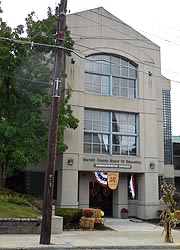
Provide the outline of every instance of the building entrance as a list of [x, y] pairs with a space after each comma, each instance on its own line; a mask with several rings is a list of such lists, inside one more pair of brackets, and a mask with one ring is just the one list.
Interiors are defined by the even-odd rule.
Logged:
[[104, 187], [99, 184], [100, 183], [94, 182], [90, 182], [89, 185], [89, 207], [93, 208], [97, 208], [102, 210], [103, 211], [105, 216], [110, 217], [112, 216], [112, 190], [107, 187]]

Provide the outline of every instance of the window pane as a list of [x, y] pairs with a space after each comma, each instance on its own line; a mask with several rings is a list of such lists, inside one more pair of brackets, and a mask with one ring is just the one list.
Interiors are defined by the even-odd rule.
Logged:
[[126, 79], [122, 79], [121, 82], [121, 87], [126, 88], [128, 87], [128, 80]]
[[100, 63], [94, 62], [93, 65], [93, 72], [96, 73], [102, 73], [102, 64]]
[[121, 91], [121, 96], [126, 97], [128, 97], [128, 89], [126, 88], [122, 88]]
[[129, 114], [128, 117], [128, 123], [131, 124], [135, 124], [135, 115], [133, 115]]
[[120, 96], [120, 91], [119, 87], [114, 87], [112, 91], [112, 95], [116, 96]]
[[127, 114], [121, 114], [120, 117], [120, 123], [125, 124], [129, 123], [128, 122], [128, 118]]
[[93, 93], [101, 93], [101, 86], [96, 84], [95, 83], [92, 87], [93, 89]]
[[104, 94], [109, 95], [109, 87], [110, 86], [102, 85], [101, 89], [101, 93]]
[[87, 130], [92, 130], [92, 124], [91, 120], [85, 120], [84, 123], [84, 129]]
[[123, 133], [127, 133], [128, 132], [128, 128], [127, 124], [121, 124], [120, 127], [120, 132]]
[[112, 62], [113, 63], [117, 65], [118, 64], [120, 64], [120, 58], [112, 56], [111, 60]]
[[94, 121], [93, 124], [93, 130], [96, 131], [101, 131], [101, 123], [98, 121]]
[[100, 154], [100, 145], [96, 144], [94, 144], [93, 147], [93, 153], [98, 154]]
[[102, 131], [106, 131], [109, 132], [109, 113], [107, 112], [102, 112]]
[[124, 146], [122, 147], [121, 148], [121, 155], [128, 155], [128, 147], [126, 146], [127, 147]]
[[93, 120], [96, 121], [98, 120], [99, 122], [101, 119], [101, 112], [99, 111], [93, 111]]
[[113, 122], [115, 122], [119, 123], [120, 115], [118, 112], [112, 112], [112, 118]]
[[102, 55], [102, 60], [104, 60], [106, 62], [110, 63], [110, 56], [108, 55]]
[[105, 76], [101, 76], [101, 83], [104, 85], [109, 85], [109, 77]]
[[129, 153], [131, 155], [136, 155], [136, 137], [129, 137], [128, 139]]
[[91, 134], [92, 133], [84, 133], [84, 142], [91, 142], [92, 139]]
[[128, 133], [130, 133], [134, 134], [136, 132], [135, 129], [135, 125], [129, 125], [128, 128]]
[[129, 72], [129, 76], [133, 78], [136, 78], [136, 70], [135, 69], [131, 69], [130, 67]]
[[101, 79], [100, 75], [93, 75], [93, 83], [96, 84], [98, 83], [99, 85], [101, 81]]
[[113, 144], [115, 144], [119, 145], [120, 143], [121, 136], [117, 135], [113, 135], [112, 138]]
[[135, 98], [136, 97], [135, 92], [135, 90], [133, 89], [129, 89], [129, 98]]
[[85, 63], [85, 71], [92, 72], [92, 65], [93, 65], [92, 61], [86, 60]]
[[93, 130], [100, 131], [101, 129], [101, 112], [99, 111], [94, 111], [93, 114]]
[[136, 66], [133, 64], [129, 62], [129, 67], [133, 69], [136, 69]]
[[109, 145], [102, 145], [102, 154], [109, 154]]
[[109, 136], [105, 134], [103, 134], [102, 137], [103, 142], [102, 149], [102, 153], [107, 153], [105, 154], [109, 153]]
[[112, 154], [115, 155], [120, 155], [120, 146], [114, 146], [113, 144], [112, 150]]
[[121, 65], [126, 66], [128, 66], [128, 61], [125, 60], [121, 58]]
[[92, 74], [87, 74], [86, 72], [85, 77], [85, 82], [88, 83], [92, 83]]
[[129, 80], [129, 87], [131, 88], [135, 88], [135, 81], [133, 80]]
[[93, 143], [98, 143], [102, 142], [101, 134], [93, 134]]
[[92, 92], [92, 84], [87, 84], [86, 82], [85, 87], [85, 91], [88, 92]]
[[91, 153], [91, 145], [89, 144], [84, 144], [84, 153]]
[[136, 156], [136, 146], [135, 146], [131, 147], [131, 149], [129, 151], [129, 155], [134, 156]]
[[88, 118], [88, 120], [92, 120], [92, 111], [90, 110], [85, 110], [84, 117], [87, 121]]
[[109, 74], [110, 72], [110, 64], [103, 64], [103, 68], [102, 72], [105, 74]]
[[128, 68], [125, 67], [121, 67], [121, 75], [124, 76], [128, 76]]
[[119, 87], [120, 83], [120, 79], [116, 77], [113, 77], [112, 80], [112, 86], [115, 87]]
[[115, 75], [120, 75], [120, 67], [116, 65], [112, 65], [111, 70], [112, 74]]
[[122, 137], [121, 142], [122, 147], [123, 146], [127, 146], [128, 144], [128, 137], [126, 136], [122, 136], [121, 139]]
[[118, 121], [116, 120], [120, 120], [117, 118], [120, 118], [115, 116], [117, 115], [114, 111], [113, 113], [113, 117], [112, 120], [113, 118], [112, 127], [112, 131], [115, 132], [119, 132], [120, 131], [120, 127]]

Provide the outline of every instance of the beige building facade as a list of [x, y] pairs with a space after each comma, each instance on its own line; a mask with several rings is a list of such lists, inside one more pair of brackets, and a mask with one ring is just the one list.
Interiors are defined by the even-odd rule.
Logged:
[[[57, 206], [64, 207], [86, 207], [97, 206], [103, 209], [106, 215], [120, 217], [120, 210], [124, 207], [129, 208], [129, 215], [145, 219], [156, 217], [159, 206], [160, 183], [162, 178], [173, 179], [174, 172], [171, 160], [165, 164], [164, 158], [165, 146], [165, 130], [170, 130], [168, 126], [164, 126], [167, 109], [166, 93], [170, 92], [170, 81], [161, 75], [160, 48], [155, 44], [137, 32], [132, 28], [102, 8], [98, 8], [67, 16], [67, 25], [75, 42], [74, 50], [77, 54], [72, 53], [71, 58], [67, 58], [66, 65], [67, 78], [65, 83], [72, 87], [73, 91], [71, 102], [75, 116], [80, 120], [79, 127], [74, 131], [66, 130], [64, 134], [65, 142], [68, 146], [68, 150], [63, 154], [61, 164], [57, 165], [58, 176], [57, 183]], [[117, 190], [109, 190], [97, 183], [93, 176], [94, 172], [117, 172], [120, 174]], [[136, 197], [132, 199], [129, 190], [129, 181], [132, 174], [135, 178]]]
[[[71, 56], [66, 58], [66, 70], [67, 76], [65, 86], [70, 85], [74, 93], [70, 101], [75, 117], [79, 119], [79, 127], [75, 130], [67, 129], [64, 133], [64, 141], [68, 146], [68, 150], [58, 157], [56, 166], [57, 176], [57, 189], [56, 206], [61, 207], [99, 207], [105, 212], [105, 216], [121, 217], [121, 209], [126, 207], [129, 211], [129, 215], [144, 219], [157, 217], [157, 210], [159, 209], [160, 187], [164, 178], [171, 182], [174, 177], [174, 169], [172, 163], [172, 156], [170, 106], [170, 81], [161, 75], [161, 65], [160, 48], [154, 43], [101, 7], [99, 8], [68, 15], [67, 20], [67, 25], [71, 32], [71, 37], [75, 41], [74, 52]], [[119, 173], [119, 179], [117, 188], [113, 190], [103, 186], [93, 177], [95, 172], [101, 173], [99, 178], [103, 178], [103, 174], [108, 172]], [[129, 181], [133, 174], [135, 182], [135, 196], [133, 199], [129, 187]]]

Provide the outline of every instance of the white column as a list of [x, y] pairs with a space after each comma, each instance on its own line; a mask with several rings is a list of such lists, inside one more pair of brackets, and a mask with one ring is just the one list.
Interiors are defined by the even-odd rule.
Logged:
[[58, 178], [57, 197], [57, 204], [55, 204], [59, 207], [78, 207], [78, 171], [76, 170], [72, 170], [59, 170], [58, 173]]
[[119, 218], [121, 217], [121, 213], [120, 212], [123, 207], [128, 208], [128, 190], [127, 179], [127, 175], [122, 175], [124, 174], [120, 175], [118, 187], [114, 192], [113, 190], [113, 217], [117, 217]]
[[159, 204], [159, 199], [158, 180], [158, 173], [144, 173], [146, 174], [138, 175], [138, 200], [137, 217], [144, 219], [153, 218], [157, 217], [157, 212]]

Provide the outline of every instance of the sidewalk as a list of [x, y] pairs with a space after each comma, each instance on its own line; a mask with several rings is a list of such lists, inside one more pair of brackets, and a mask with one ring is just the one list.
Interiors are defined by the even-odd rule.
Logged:
[[173, 235], [174, 243], [164, 243], [164, 235], [161, 235], [163, 228], [159, 226], [157, 228], [155, 225], [137, 220], [123, 219], [108, 218], [106, 221], [106, 226], [111, 228], [115, 230], [101, 231], [65, 231], [61, 234], [51, 236], [51, 245], [45, 245], [39, 244], [39, 235], [18, 234], [14, 235], [13, 234], [9, 235], [0, 235], [0, 250], [15, 250], [22, 249], [26, 250], [45, 249], [51, 250], [52, 249], [93, 249], [91, 248], [100, 249], [124, 249], [122, 248], [129, 249], [180, 249], [180, 231], [176, 230], [173, 230], [172, 235]]

